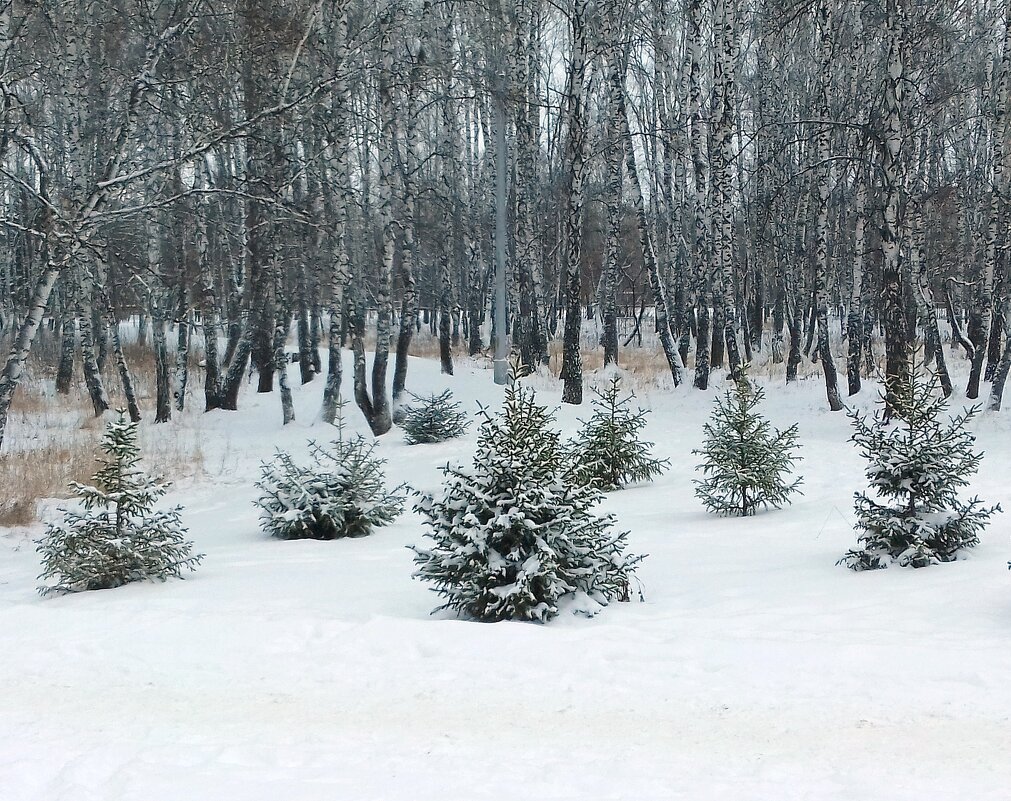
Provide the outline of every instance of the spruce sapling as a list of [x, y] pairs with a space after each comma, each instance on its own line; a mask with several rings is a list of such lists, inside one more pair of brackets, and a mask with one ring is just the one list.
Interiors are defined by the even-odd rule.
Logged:
[[193, 571], [204, 555], [193, 553], [193, 543], [187, 540], [179, 506], [159, 511], [154, 509], [156, 502], [166, 494], [169, 485], [152, 479], [139, 465], [138, 424], [127, 419], [125, 411], [119, 410], [117, 419], [108, 424], [100, 446], [104, 456], [98, 459], [100, 466], [93, 479], [94, 485], [72, 484], [74, 494], [80, 502], [81, 511], [62, 508], [63, 522], [49, 525], [37, 548], [42, 557], [43, 569], [39, 580], [55, 582], [39, 587], [42, 594], [114, 588], [135, 581], [181, 578], [184, 570]]
[[405, 432], [405, 439], [408, 444], [437, 443], [461, 436], [468, 427], [467, 415], [461, 408], [459, 403], [452, 400], [452, 392], [447, 389], [441, 393], [424, 397], [414, 396], [416, 402], [411, 404], [403, 409], [400, 423]]
[[309, 445], [311, 464], [302, 467], [286, 452], [278, 451], [272, 460], [261, 465], [261, 478], [255, 485], [262, 491], [254, 503], [261, 509], [260, 520], [264, 532], [281, 539], [315, 539], [326, 540], [369, 535], [374, 528], [389, 524], [402, 512], [405, 499], [398, 486], [391, 491], [385, 489], [384, 468], [385, 460], [374, 455], [376, 444], [357, 434], [349, 438], [344, 435], [342, 418], [337, 414], [337, 438], [328, 447], [311, 441]]
[[592, 486], [604, 491], [619, 489], [627, 484], [651, 480], [669, 467], [669, 460], [651, 458], [650, 453], [652, 443], [639, 440], [639, 434], [646, 424], [646, 411], [640, 408], [633, 412], [630, 405], [635, 396], [633, 392], [621, 398], [620, 376], [614, 374], [603, 391], [595, 391], [594, 412], [590, 419], [583, 422], [581, 431], [570, 443], [569, 450], [574, 458], [570, 474], [573, 481], [581, 485]]
[[731, 516], [747, 516], [755, 514], [758, 509], [770, 506], [778, 508], [789, 502], [803, 479], [790, 480], [793, 464], [801, 458], [792, 453], [796, 446], [797, 434], [796, 424], [782, 431], [775, 429], [757, 408], [764, 399], [764, 391], [741, 376], [724, 395], [718, 396], [710, 421], [704, 425], [705, 441], [703, 448], [691, 452], [704, 458], [696, 470], [703, 472], [703, 478], [695, 480], [695, 493], [710, 512]]
[[415, 548], [416, 578], [434, 584], [433, 589], [446, 600], [438, 609], [451, 609], [476, 620], [491, 621], [513, 619], [545, 622], [558, 614], [561, 601], [570, 600], [587, 613], [613, 600], [629, 600], [631, 579], [641, 556], [629, 556], [625, 550], [627, 533], [613, 531], [614, 518], [596, 516], [591, 510], [602, 497], [595, 488], [574, 486], [565, 478], [565, 457], [558, 433], [550, 427], [554, 417], [535, 401], [534, 393], [517, 383], [515, 365], [501, 413], [495, 416], [483, 409], [477, 448], [471, 468], [446, 466], [443, 490], [439, 497], [422, 494], [415, 508], [425, 519], [431, 546]]
[[969, 478], [977, 472], [983, 455], [973, 449], [975, 438], [966, 427], [979, 411], [978, 405], [953, 416], [947, 416], [948, 401], [938, 392], [938, 381], [932, 374], [927, 381], [917, 368], [907, 381], [897, 382], [888, 397], [893, 401], [890, 418], [886, 413], [884, 398], [869, 420], [856, 411], [850, 413], [854, 428], [852, 439], [868, 462], [865, 474], [871, 490], [854, 494], [860, 547], [848, 552], [839, 562], [855, 570], [878, 569], [897, 562], [900, 566], [920, 567], [955, 560], [962, 551], [979, 543], [979, 535], [1000, 506], [985, 506], [977, 496], [962, 502], [957, 491], [969, 485]]

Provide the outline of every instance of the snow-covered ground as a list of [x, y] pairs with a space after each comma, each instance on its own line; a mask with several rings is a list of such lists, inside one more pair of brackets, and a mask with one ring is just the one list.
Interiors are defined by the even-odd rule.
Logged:
[[[770, 385], [766, 411], [777, 425], [800, 421], [805, 494], [791, 507], [744, 520], [709, 517], [692, 494], [693, 456], [713, 396], [689, 390], [640, 392], [640, 402], [654, 411], [646, 433], [673, 468], [654, 483], [610, 494], [603, 504], [630, 532], [631, 548], [650, 555], [640, 568], [646, 603], [613, 604], [593, 619], [564, 615], [549, 624], [476, 624], [429, 613], [438, 599], [412, 576], [410, 544], [419, 542], [423, 527], [412, 512], [367, 539], [333, 542], [274, 542], [260, 533], [252, 501], [258, 463], [278, 445], [303, 454], [306, 438], [327, 435], [315, 419], [322, 384], [295, 389], [298, 422], [282, 430], [277, 396], [245, 395], [241, 412], [186, 416], [178, 425], [200, 440], [207, 475], [173, 493], [206, 560], [191, 579], [47, 599], [36, 596], [33, 532], [0, 530], [0, 798], [4, 801], [368, 801], [465, 801], [527, 799], [746, 801], [976, 801], [1011, 798], [1011, 585], [1008, 516], [999, 516], [969, 559], [928, 569], [854, 573], [834, 563], [853, 544], [852, 493], [861, 487], [862, 463], [850, 444], [848, 418], [827, 412], [819, 379], [792, 386]], [[435, 491], [445, 462], [469, 459], [476, 431], [453, 443], [408, 447], [396, 431], [380, 442], [390, 481]], [[1011, 411], [975, 423], [986, 458], [973, 490], [1010, 508]], [[409, 385], [417, 392], [449, 386], [470, 410], [500, 397], [489, 372], [474, 366], [442, 378], [434, 361], [414, 360]], [[586, 407], [562, 409], [558, 424], [570, 432]], [[540, 400], [557, 404], [555, 383], [538, 378]], [[350, 426], [363, 430], [360, 414], [348, 408]]]

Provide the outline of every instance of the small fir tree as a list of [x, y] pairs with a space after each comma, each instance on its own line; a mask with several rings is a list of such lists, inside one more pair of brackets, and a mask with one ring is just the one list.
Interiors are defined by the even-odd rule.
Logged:
[[570, 442], [570, 452], [573, 457], [571, 475], [574, 482], [605, 491], [619, 489], [629, 483], [651, 480], [669, 467], [669, 460], [650, 458], [652, 443], [639, 440], [639, 434], [646, 424], [646, 411], [642, 409], [632, 410], [630, 404], [635, 397], [632, 391], [622, 399], [619, 375], [613, 374], [604, 391], [595, 391], [594, 412], [589, 421], [583, 421], [582, 431]]
[[403, 409], [401, 424], [405, 432], [405, 439], [408, 444], [437, 443], [458, 437], [464, 434], [468, 426], [467, 415], [461, 408], [459, 403], [452, 400], [452, 392], [447, 389], [441, 393], [423, 397], [415, 396], [415, 402]]
[[979, 543], [979, 534], [1000, 506], [985, 506], [977, 496], [964, 502], [957, 495], [979, 468], [983, 453], [973, 451], [975, 438], [966, 427], [979, 411], [978, 405], [953, 416], [947, 416], [948, 402], [939, 392], [936, 376], [925, 378], [920, 370], [914, 370], [908, 380], [896, 383], [890, 396], [893, 408], [888, 416], [883, 399], [870, 420], [856, 411], [849, 412], [855, 429], [851, 439], [869, 462], [865, 472], [871, 491], [854, 494], [860, 547], [850, 551], [839, 562], [857, 570], [884, 568], [894, 561], [901, 566], [919, 567], [955, 560], [960, 552]]
[[298, 465], [288, 453], [279, 450], [272, 460], [262, 464], [260, 480], [256, 484], [261, 496], [253, 503], [261, 510], [260, 521], [264, 532], [281, 539], [332, 539], [367, 536], [374, 528], [390, 524], [402, 511], [405, 499], [398, 486], [391, 491], [385, 490], [384, 467], [386, 461], [373, 455], [377, 443], [367, 441], [360, 434], [346, 439], [341, 418], [337, 415], [337, 438], [327, 447], [311, 441], [309, 445], [311, 463], [307, 466]]
[[550, 427], [554, 417], [535, 401], [534, 393], [516, 383], [515, 379], [506, 390], [502, 413], [494, 416], [483, 410], [476, 454], [471, 469], [446, 467], [444, 489], [439, 498], [423, 494], [415, 509], [425, 517], [431, 548], [415, 548], [416, 578], [435, 584], [433, 589], [447, 600], [439, 609], [451, 609], [482, 622], [512, 619], [545, 622], [558, 614], [560, 601], [570, 598], [588, 612], [613, 600], [629, 600], [631, 579], [641, 557], [625, 553], [627, 533], [613, 531], [613, 516], [598, 517], [590, 510], [602, 497], [597, 489], [571, 485], [565, 478], [564, 455], [559, 434]]
[[44, 565], [40, 580], [52, 583], [39, 587], [42, 594], [114, 588], [133, 581], [181, 578], [184, 570], [193, 571], [204, 555], [193, 553], [193, 544], [186, 539], [179, 506], [160, 511], [154, 509], [156, 502], [165, 495], [169, 485], [152, 479], [139, 466], [138, 424], [127, 419], [124, 410], [119, 410], [117, 419], [108, 425], [100, 446], [105, 456], [98, 459], [100, 466], [93, 479], [94, 487], [74, 482], [71, 486], [81, 505], [81, 510], [62, 509], [63, 522], [50, 524], [37, 546]]
[[704, 425], [705, 439], [704, 447], [691, 452], [704, 458], [696, 470], [703, 472], [703, 478], [695, 480], [695, 492], [709, 511], [728, 516], [751, 516], [760, 508], [771, 506], [778, 508], [790, 501], [790, 496], [797, 492], [802, 479], [790, 480], [792, 467], [800, 458], [792, 453], [796, 446], [797, 424], [781, 431], [773, 428], [770, 423], [757, 409], [764, 399], [764, 391], [742, 376], [723, 396], [718, 396], [711, 420]]

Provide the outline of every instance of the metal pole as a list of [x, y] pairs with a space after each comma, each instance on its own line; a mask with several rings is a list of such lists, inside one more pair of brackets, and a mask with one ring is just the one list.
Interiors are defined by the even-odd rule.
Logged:
[[503, 80], [495, 90], [496, 120], [496, 130], [495, 237], [496, 254], [495, 307], [494, 382], [500, 385], [506, 384], [508, 379], [508, 339], [506, 329], [506, 221], [507, 185], [506, 181], [507, 161], [507, 148], [505, 131], [506, 119], [503, 95]]

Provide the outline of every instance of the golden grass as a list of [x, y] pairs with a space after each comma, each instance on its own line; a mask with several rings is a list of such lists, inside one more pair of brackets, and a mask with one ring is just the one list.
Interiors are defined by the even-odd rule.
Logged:
[[[0, 455], [0, 526], [28, 526], [38, 519], [40, 501], [53, 498], [61, 499], [72, 497], [71, 482], [89, 483], [96, 470], [99, 445], [104, 429], [103, 420], [90, 417], [74, 429], [38, 428], [31, 439], [21, 438], [17, 449]], [[149, 432], [142, 428], [142, 463], [159, 479], [190, 477], [202, 473], [204, 466], [204, 456], [195, 431], [192, 438], [183, 438], [174, 430], [169, 437], [149, 436]]]
[[[440, 358], [439, 341], [437, 337], [433, 336], [425, 329], [424, 329], [412, 338], [411, 345], [408, 351], [409, 355], [421, 358], [427, 358], [436, 359]], [[454, 358], [465, 354], [467, 352], [458, 345], [450, 348]]]
[[42, 385], [36, 383], [22, 382], [18, 387], [14, 395], [9, 414], [24, 416], [49, 413], [56, 411], [65, 411], [77, 406], [77, 401], [69, 396], [63, 396], [47, 393]]
[[70, 481], [87, 481], [95, 469], [94, 444], [75, 441], [66, 443], [48, 442], [29, 449], [0, 455], [0, 526], [27, 526], [36, 520], [38, 500], [47, 498], [68, 496]]
[[[98, 448], [107, 416], [95, 418], [82, 375], [79, 352], [74, 366], [73, 383], [68, 394], [57, 394], [54, 389], [55, 366], [59, 352], [59, 341], [46, 330], [29, 359], [25, 377], [13, 398], [3, 451], [0, 455], [0, 526], [27, 526], [38, 520], [40, 500], [71, 497], [70, 482], [88, 483], [95, 471]], [[197, 432], [160, 426], [151, 428], [141, 426], [143, 463], [159, 476], [168, 479], [188, 477], [205, 469]], [[149, 344], [144, 346], [133, 341], [124, 341], [124, 352], [145, 417], [151, 417], [156, 384], [154, 354]], [[104, 385], [112, 410], [126, 406], [111, 346], [103, 373]], [[194, 340], [189, 351], [190, 382], [194, 391], [201, 383], [199, 363], [203, 357], [202, 341]], [[169, 356], [175, 369], [175, 331], [169, 334]]]
[[[90, 399], [80, 375], [80, 364], [75, 365], [74, 383], [67, 395], [54, 392], [51, 370], [32, 358], [29, 363], [29, 376], [18, 388], [13, 399], [3, 452], [0, 456], [0, 526], [27, 526], [38, 520], [40, 500], [71, 497], [70, 482], [88, 483], [95, 471], [99, 443], [110, 413], [102, 417], [94, 417]], [[203, 470], [204, 462], [197, 433], [164, 427], [141, 427], [143, 462], [157, 475], [168, 479], [192, 475]], [[154, 364], [150, 349], [132, 346], [128, 358], [144, 413], [149, 417], [153, 411], [145, 400], [154, 394]], [[105, 386], [112, 410], [126, 405], [114, 363], [109, 362], [104, 372]], [[191, 358], [195, 369], [198, 356], [194, 352]]]
[[[665, 356], [661, 350], [648, 347], [619, 348], [618, 367], [644, 381], [657, 380], [671, 374]], [[584, 345], [581, 349], [581, 359], [584, 372], [592, 372], [603, 368], [603, 348], [589, 348]], [[554, 339], [549, 345], [549, 368], [556, 377], [560, 372], [562, 364], [562, 342]]]
[[[634, 388], [646, 390], [670, 386], [670, 371], [665, 356], [657, 343], [648, 343], [641, 347], [623, 347], [619, 349], [618, 365], [628, 376]], [[761, 380], [773, 382], [785, 379], [786, 367], [785, 361], [777, 363], [772, 360], [771, 346], [768, 339], [763, 344], [763, 350], [754, 352], [749, 374]], [[585, 341], [581, 351], [584, 374], [590, 375], [603, 367], [603, 348], [587, 347]], [[820, 380], [822, 376], [822, 365], [804, 355], [797, 369], [798, 381]], [[556, 377], [560, 374], [562, 359], [562, 342], [554, 339], [549, 345], [549, 372]], [[841, 382], [845, 382], [845, 355], [836, 353], [834, 358]], [[691, 350], [685, 368], [689, 382], [693, 379], [695, 369], [694, 350]], [[884, 355], [876, 354], [879, 370], [883, 370]], [[712, 371], [718, 375], [726, 371], [720, 369]]]
[[[648, 346], [641, 348], [630, 347], [620, 349], [619, 363], [623, 370], [641, 376], [645, 379], [670, 375], [663, 353]], [[440, 358], [438, 337], [431, 334], [426, 327], [421, 329], [412, 339], [409, 354], [415, 357], [433, 359]], [[584, 345], [581, 351], [584, 372], [592, 372], [603, 367], [603, 348], [591, 348]], [[553, 338], [549, 343], [549, 359], [548, 370], [557, 377], [561, 369], [562, 353], [562, 342]], [[462, 336], [460, 343], [451, 349], [454, 360], [467, 358], [467, 348]], [[374, 346], [374, 339], [366, 336], [366, 347]]]

